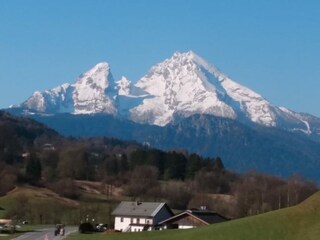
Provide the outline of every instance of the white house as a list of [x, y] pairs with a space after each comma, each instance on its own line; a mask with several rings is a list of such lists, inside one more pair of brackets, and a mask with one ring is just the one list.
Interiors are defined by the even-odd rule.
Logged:
[[132, 202], [122, 201], [112, 213], [115, 217], [115, 225], [114, 229], [119, 231], [126, 232], [137, 232], [147, 230], [151, 230], [157, 228], [158, 224], [162, 221], [171, 217], [174, 215], [173, 213], [166, 203], [160, 202]]

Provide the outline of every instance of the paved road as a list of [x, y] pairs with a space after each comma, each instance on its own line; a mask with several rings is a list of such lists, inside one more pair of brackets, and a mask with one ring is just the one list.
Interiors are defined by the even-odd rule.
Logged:
[[79, 229], [76, 227], [66, 227], [65, 230], [65, 236], [54, 236], [54, 229], [53, 227], [51, 228], [39, 229], [33, 232], [29, 232], [25, 234], [13, 239], [14, 240], [61, 240], [63, 239], [69, 234], [77, 231]]

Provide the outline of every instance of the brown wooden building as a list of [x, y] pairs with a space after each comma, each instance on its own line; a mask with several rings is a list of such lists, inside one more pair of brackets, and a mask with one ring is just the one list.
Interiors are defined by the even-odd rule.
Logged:
[[230, 220], [225, 217], [217, 213], [208, 211], [206, 210], [188, 210], [186, 211], [181, 213], [177, 215], [163, 221], [159, 223], [163, 226], [163, 229], [183, 229], [194, 228], [212, 224], [223, 222], [228, 220]]

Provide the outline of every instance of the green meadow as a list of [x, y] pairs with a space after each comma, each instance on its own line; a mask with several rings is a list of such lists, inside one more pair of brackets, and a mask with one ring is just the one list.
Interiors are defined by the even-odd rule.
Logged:
[[320, 236], [320, 191], [297, 206], [279, 210], [268, 213], [240, 219], [196, 229], [186, 230], [171, 230], [150, 232], [134, 233], [116, 233], [107, 235], [105, 234], [91, 234], [87, 235], [75, 234], [68, 237], [67, 240], [80, 240], [85, 239], [96, 240], [94, 239], [123, 240], [127, 239], [134, 240], [175, 240], [179, 239], [184, 240], [193, 240], [198, 239], [205, 240], [209, 239], [222, 240], [305, 240], [318, 240]]

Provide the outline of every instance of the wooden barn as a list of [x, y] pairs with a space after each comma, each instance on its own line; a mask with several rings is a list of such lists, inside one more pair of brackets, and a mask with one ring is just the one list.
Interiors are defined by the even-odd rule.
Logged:
[[211, 212], [206, 210], [186, 210], [186, 211], [165, 220], [159, 223], [162, 227], [164, 229], [184, 229], [195, 228], [207, 225], [223, 222], [229, 220], [229, 219], [215, 212]]

